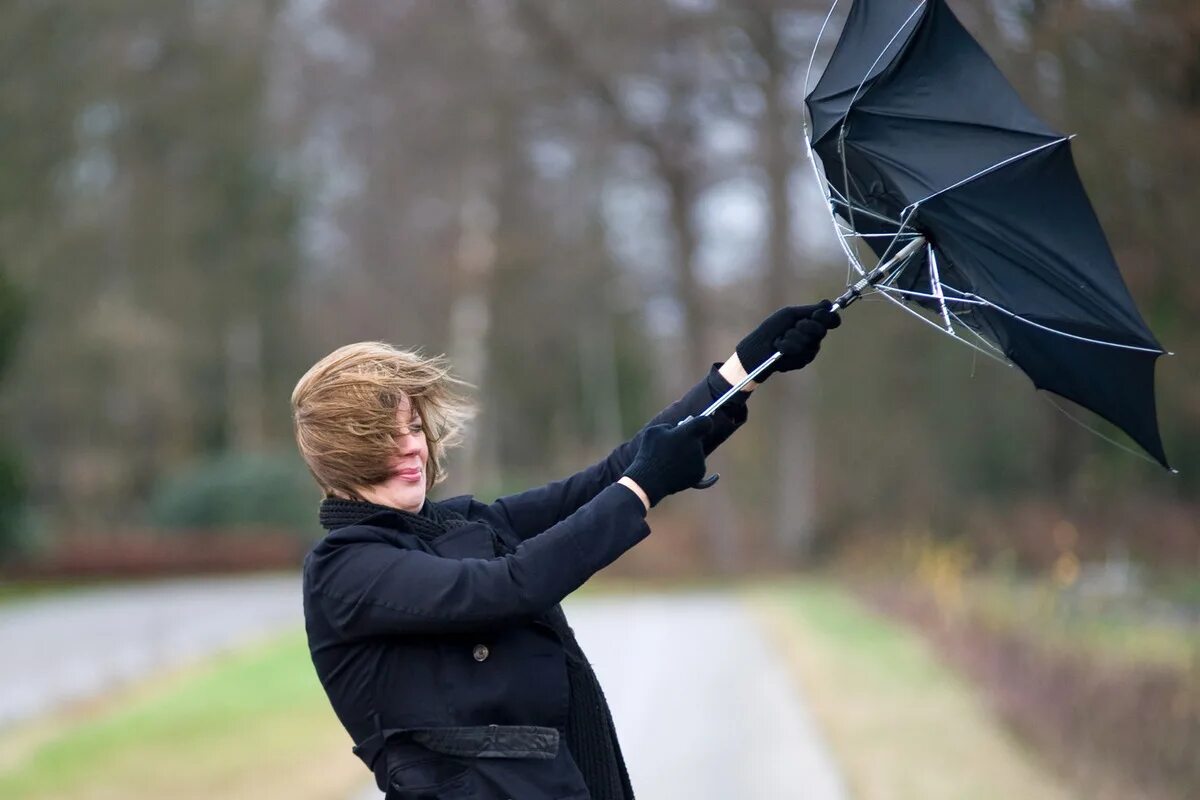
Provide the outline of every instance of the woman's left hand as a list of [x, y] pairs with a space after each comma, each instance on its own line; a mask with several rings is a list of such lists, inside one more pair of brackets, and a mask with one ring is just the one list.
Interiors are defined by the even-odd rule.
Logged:
[[736, 354], [741, 365], [750, 372], [777, 352], [783, 353], [781, 358], [757, 376], [754, 381], [760, 383], [772, 374], [803, 368], [815, 358], [827, 331], [837, 328], [841, 322], [839, 313], [832, 311], [832, 301], [824, 300], [814, 305], [784, 307], [770, 315], [737, 345]]

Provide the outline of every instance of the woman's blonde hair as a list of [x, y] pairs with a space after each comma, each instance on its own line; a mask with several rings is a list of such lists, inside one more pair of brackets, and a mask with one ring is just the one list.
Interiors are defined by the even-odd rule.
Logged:
[[358, 497], [357, 489], [385, 481], [390, 475], [389, 463], [396, 453], [402, 429], [396, 413], [402, 398], [407, 398], [421, 420], [428, 440], [427, 489], [445, 478], [444, 456], [446, 449], [460, 442], [466, 423], [474, 411], [457, 389], [469, 385], [451, 375], [448, 362], [442, 356], [428, 357], [381, 342], [361, 342], [340, 347], [316, 363], [298, 382], [291, 396], [296, 442], [310, 471], [327, 496]]

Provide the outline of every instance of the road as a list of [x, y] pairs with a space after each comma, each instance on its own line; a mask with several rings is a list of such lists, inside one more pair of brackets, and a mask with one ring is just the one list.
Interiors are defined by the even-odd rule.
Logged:
[[[840, 777], [773, 643], [735, 595], [710, 593], [574, 599], [567, 602], [568, 616], [607, 693], [638, 800], [794, 800], [838, 800], [845, 796]], [[78, 591], [64, 596], [14, 602], [0, 607], [0, 727], [185, 662], [302, 624], [299, 589], [296, 576], [183, 580]], [[380, 797], [372, 785], [356, 794], [361, 799]]]
[[189, 579], [81, 590], [57, 596], [10, 602], [0, 607], [0, 728], [71, 701], [83, 699], [176, 665], [248, 642], [262, 635], [302, 626], [300, 587], [297, 575], [262, 577]]
[[[778, 653], [746, 607], [735, 597], [718, 594], [683, 594], [576, 600], [567, 602], [568, 617], [595, 668], [609, 700], [638, 800], [840, 800], [847, 795], [836, 767]], [[381, 796], [371, 785], [357, 794], [354, 800], [376, 800]]]

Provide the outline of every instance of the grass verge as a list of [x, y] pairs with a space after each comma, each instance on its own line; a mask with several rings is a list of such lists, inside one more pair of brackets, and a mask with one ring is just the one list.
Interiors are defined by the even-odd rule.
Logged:
[[315, 676], [302, 635], [295, 633], [185, 669], [105, 700], [33, 724], [0, 737], [0, 796], [8, 800], [41, 800], [69, 797], [79, 800], [114, 800], [284, 797], [311, 800], [341, 800], [370, 777], [349, 751], [351, 743], [332, 713]]
[[59, 581], [13, 581], [0, 579], [0, 609], [6, 605], [49, 596], [54, 596], [74, 591], [88, 584], [63, 580]]
[[1200, 664], [1200, 625], [1182, 602], [1177, 608], [1161, 602], [1155, 605], [1144, 598], [1133, 599], [1119, 598], [1108, 601], [1079, 597], [1077, 592], [1062, 589], [1047, 582], [1019, 581], [995, 575], [977, 574], [963, 579], [959, 592], [960, 600], [949, 610], [978, 618], [981, 623], [999, 631], [1019, 631], [1033, 638], [1045, 649], [1066, 653], [1075, 653], [1131, 667], [1146, 666], [1185, 671]]
[[815, 715], [841, 765], [851, 795], [860, 800], [933, 800], [944, 798], [1055, 800], [1070, 797], [1062, 785], [1001, 727], [980, 698], [964, 681], [943, 666], [916, 635], [878, 616], [833, 583], [803, 579], [752, 589], [748, 596], [777, 641], [782, 643]]

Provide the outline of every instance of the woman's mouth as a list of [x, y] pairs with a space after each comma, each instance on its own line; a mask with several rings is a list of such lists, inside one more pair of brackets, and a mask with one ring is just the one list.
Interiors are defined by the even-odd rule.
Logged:
[[413, 468], [411, 469], [406, 469], [398, 470], [393, 474], [404, 482], [413, 483], [420, 482], [422, 473], [420, 469]]

